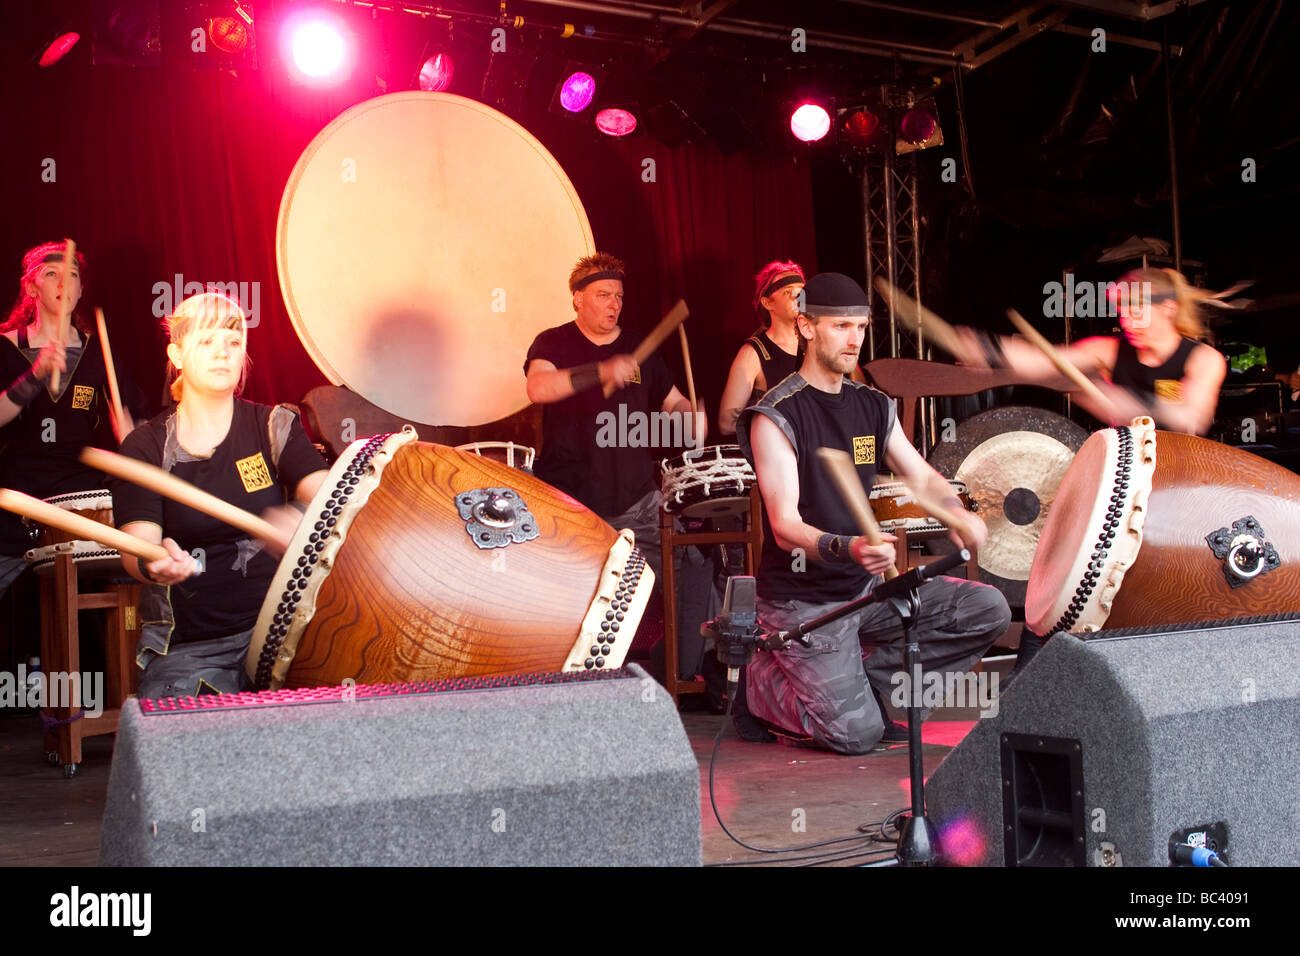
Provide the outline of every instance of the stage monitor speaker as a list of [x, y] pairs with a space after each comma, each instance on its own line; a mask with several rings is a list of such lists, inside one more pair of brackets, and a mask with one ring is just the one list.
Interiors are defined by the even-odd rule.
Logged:
[[139, 703], [124, 706], [111, 771], [100, 849], [101, 865], [653, 865], [698, 866], [702, 862], [698, 765], [670, 696], [638, 667], [630, 664], [625, 670], [454, 681], [437, 684], [361, 686]]
[[969, 865], [1169, 866], [1171, 841], [1209, 844], [1230, 865], [1300, 865], [1300, 747], [1297, 743], [1300, 710], [1300, 618], [1275, 618], [1102, 632], [1087, 641], [1069, 634], [1056, 634], [1000, 699], [996, 716], [979, 720], [967, 738], [937, 767], [926, 788], [927, 806], [946, 862]]

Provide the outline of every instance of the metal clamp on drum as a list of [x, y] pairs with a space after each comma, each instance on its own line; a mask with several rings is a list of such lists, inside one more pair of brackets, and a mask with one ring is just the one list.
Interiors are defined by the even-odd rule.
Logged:
[[1282, 563], [1275, 548], [1267, 540], [1262, 527], [1254, 516], [1249, 515], [1234, 522], [1230, 528], [1221, 528], [1206, 537], [1206, 541], [1215, 556], [1223, 561], [1222, 568], [1225, 578], [1231, 587], [1238, 588], [1263, 573], [1276, 569]]

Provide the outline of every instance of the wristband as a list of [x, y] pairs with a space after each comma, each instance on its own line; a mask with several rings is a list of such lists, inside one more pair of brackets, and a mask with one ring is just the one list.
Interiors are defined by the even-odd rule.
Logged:
[[152, 584], [158, 584], [157, 579], [152, 576], [147, 567], [144, 559], [140, 558], [137, 558], [138, 569], [142, 577], [148, 582]]
[[31, 402], [42, 391], [42, 384], [36, 377], [32, 368], [27, 368], [8, 388], [3, 394], [13, 403], [21, 407]]
[[852, 536], [824, 533], [819, 537], [817, 548], [819, 557], [823, 562], [832, 563], [853, 563], [850, 546], [852, 540]]
[[599, 368], [596, 362], [569, 369], [569, 379], [575, 394], [600, 385], [600, 377]]

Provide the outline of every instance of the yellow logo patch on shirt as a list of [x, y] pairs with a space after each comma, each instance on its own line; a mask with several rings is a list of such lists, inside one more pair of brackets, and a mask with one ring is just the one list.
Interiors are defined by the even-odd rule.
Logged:
[[853, 438], [854, 465], [876, 464], [876, 456], [875, 435], [870, 436], [858, 436]]
[[1154, 383], [1154, 392], [1157, 398], [1172, 402], [1182, 402], [1181, 380], [1157, 379]]
[[268, 466], [260, 452], [254, 455], [236, 462], [240, 477], [246, 492], [253, 493], [271, 487], [273, 483], [270, 476]]
[[94, 398], [94, 389], [90, 387], [79, 385], [73, 386], [72, 407], [73, 410], [85, 410], [91, 408]]

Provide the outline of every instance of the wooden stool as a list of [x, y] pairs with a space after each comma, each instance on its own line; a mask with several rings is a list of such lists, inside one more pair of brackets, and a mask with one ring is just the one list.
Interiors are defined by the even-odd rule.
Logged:
[[50, 675], [80, 673], [78, 610], [100, 609], [109, 611], [106, 633], [106, 671], [102, 714], [96, 717], [82, 716], [80, 703], [72, 700], [59, 701], [68, 706], [49, 706], [43, 709], [44, 718], [57, 723], [45, 733], [45, 746], [51, 763], [62, 763], [66, 777], [72, 777], [82, 759], [82, 740], [90, 736], [116, 732], [122, 703], [135, 689], [137, 669], [134, 665], [134, 654], [140, 635], [138, 608], [140, 588], [137, 584], [107, 584], [102, 591], [79, 592], [78, 568], [70, 555], [61, 553], [55, 560], [53, 575], [41, 579], [41, 659], [47, 695], [52, 691]]
[[705, 692], [705, 683], [699, 680], [684, 681], [678, 678], [678, 652], [676, 580], [674, 565], [674, 548], [695, 545], [708, 545], [737, 543], [745, 545], [744, 574], [754, 574], [761, 548], [762, 529], [761, 516], [761, 499], [756, 485], [749, 490], [750, 507], [746, 517], [746, 527], [738, 531], [718, 532], [681, 533], [675, 530], [675, 514], [660, 509], [664, 607], [665, 687], [676, 702], [681, 694]]

